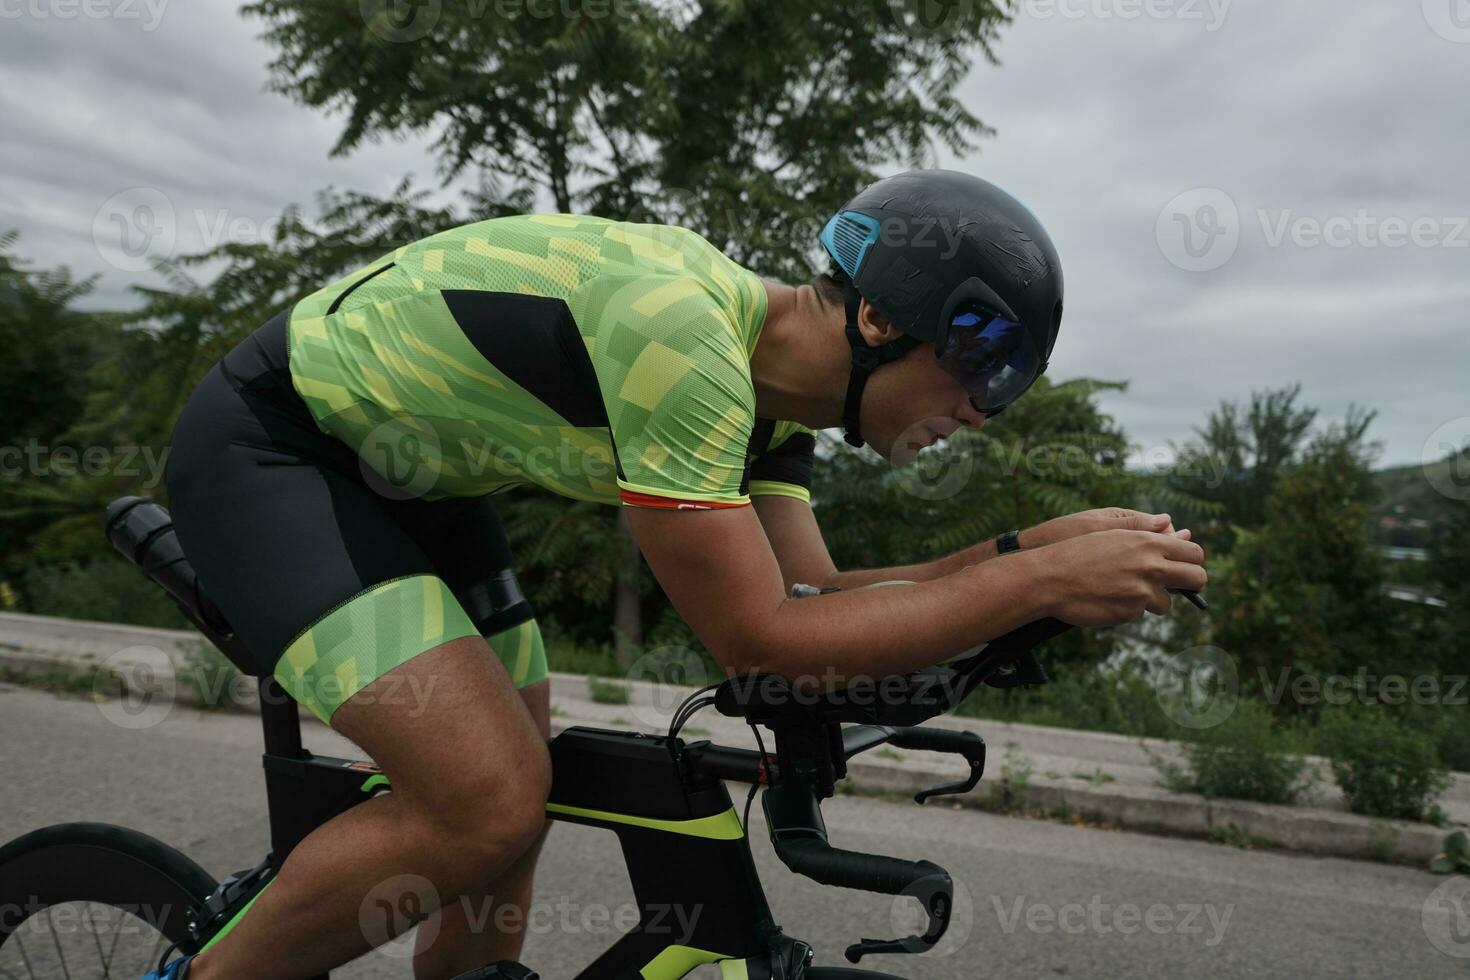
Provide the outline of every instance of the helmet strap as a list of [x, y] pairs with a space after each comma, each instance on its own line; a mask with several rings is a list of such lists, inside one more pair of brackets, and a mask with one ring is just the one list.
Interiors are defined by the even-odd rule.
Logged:
[[873, 372], [882, 365], [901, 358], [919, 343], [915, 338], [905, 335], [876, 347], [868, 346], [857, 324], [862, 297], [849, 278], [845, 282], [846, 337], [850, 347], [851, 365], [842, 418], [845, 442], [860, 449], [865, 443], [860, 427], [860, 413], [862, 397], [867, 383]]

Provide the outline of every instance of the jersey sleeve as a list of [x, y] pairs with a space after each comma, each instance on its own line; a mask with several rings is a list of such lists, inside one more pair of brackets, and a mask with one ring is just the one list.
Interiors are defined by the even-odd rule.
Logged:
[[750, 499], [744, 487], [746, 454], [754, 424], [754, 393], [746, 351], [735, 317], [695, 279], [675, 276], [630, 278], [602, 292], [592, 355], [611, 429], [621, 501], [626, 505], [674, 509], [710, 509], [747, 505]]
[[796, 423], [783, 421], [777, 423], [768, 446], [754, 458], [749, 468], [749, 495], [754, 496], [786, 496], [810, 502], [815, 443], [814, 433], [809, 429]]

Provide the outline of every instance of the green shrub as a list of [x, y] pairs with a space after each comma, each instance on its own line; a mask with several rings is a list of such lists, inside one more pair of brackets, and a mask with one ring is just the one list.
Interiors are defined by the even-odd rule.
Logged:
[[1125, 666], [1117, 669], [1066, 670], [1055, 673], [1050, 683], [1036, 688], [1003, 690], [982, 688], [965, 701], [957, 714], [1002, 721], [1147, 737], [1172, 737], [1178, 729], [1162, 710], [1156, 690], [1142, 667]]
[[197, 696], [201, 707], [208, 709], [217, 709], [227, 706], [240, 672], [226, 656], [209, 642], [201, 641], [188, 648], [180, 680], [193, 689]]
[[1242, 700], [1227, 720], [1213, 727], [1192, 731], [1184, 745], [1185, 765], [1155, 761], [1163, 776], [1166, 787], [1177, 792], [1195, 792], [1206, 796], [1242, 799], [1279, 804], [1292, 803], [1312, 783], [1314, 774], [1299, 750], [1299, 739], [1291, 732], [1277, 727], [1268, 708], [1258, 701]]
[[1405, 726], [1382, 707], [1368, 706], [1325, 713], [1318, 730], [1318, 750], [1331, 759], [1333, 775], [1352, 811], [1371, 816], [1424, 821], [1430, 815], [1437, 799], [1449, 785], [1448, 774], [1441, 765], [1435, 735]]
[[109, 557], [82, 564], [37, 565], [24, 577], [25, 611], [57, 617], [167, 628], [187, 628], [187, 622], [163, 590], [149, 580], [137, 569], [120, 558]]
[[594, 703], [605, 704], [625, 705], [631, 702], [631, 690], [628, 686], [599, 678], [595, 676], [588, 676], [587, 680], [589, 695]]
[[1470, 874], [1470, 838], [1462, 831], [1458, 831], [1445, 838], [1445, 851], [1433, 859], [1430, 866], [1432, 872], [1438, 874]]

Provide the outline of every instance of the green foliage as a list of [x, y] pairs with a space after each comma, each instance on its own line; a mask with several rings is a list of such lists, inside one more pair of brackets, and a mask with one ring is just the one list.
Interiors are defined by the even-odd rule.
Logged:
[[[926, 561], [1014, 527], [1026, 527], [1055, 516], [1102, 506], [1142, 506], [1161, 490], [1155, 481], [1125, 469], [1128, 441], [1115, 422], [1097, 406], [1098, 393], [1124, 390], [1124, 384], [1081, 379], [1056, 384], [1043, 377], [1025, 397], [978, 431], [961, 430], [943, 444], [924, 450], [912, 466], [897, 470], [870, 450], [855, 450], [829, 437], [821, 444], [813, 491], [816, 516], [838, 568], [867, 568]], [[1076, 631], [1047, 646], [1048, 664], [1095, 664], [1114, 651], [1119, 630]]]
[[1449, 785], [1448, 775], [1440, 765], [1434, 739], [1397, 721], [1384, 707], [1369, 706], [1325, 712], [1317, 737], [1318, 750], [1330, 758], [1333, 775], [1352, 811], [1372, 816], [1412, 820], [1426, 820], [1437, 799]]
[[119, 557], [102, 557], [83, 564], [38, 564], [25, 575], [22, 586], [29, 598], [27, 611], [49, 616], [167, 628], [187, 628], [187, 622], [163, 591]]
[[1011, 813], [1025, 813], [1030, 809], [1032, 784], [1035, 767], [1034, 760], [1020, 751], [1019, 743], [1012, 741], [1006, 743], [1002, 766], [1001, 779], [993, 786], [990, 801], [991, 806], [1000, 812]]
[[1246, 700], [1239, 703], [1230, 718], [1217, 726], [1191, 731], [1184, 747], [1185, 766], [1156, 761], [1166, 787], [1177, 792], [1194, 792], [1205, 796], [1242, 799], [1279, 804], [1293, 803], [1310, 784], [1313, 774], [1298, 748], [1296, 738], [1276, 726], [1268, 709], [1258, 702]]
[[817, 229], [815, 224], [873, 176], [875, 166], [932, 158], [937, 147], [963, 154], [985, 130], [954, 93], [973, 63], [993, 58], [990, 46], [1008, 15], [990, 0], [948, 7], [937, 30], [912, 18], [904, 5], [881, 2], [669, 4], [635, 0], [555, 18], [487, 4], [435, 4], [399, 25], [384, 1], [345, 5], [302, 0], [258, 0], [244, 9], [265, 23], [264, 38], [280, 52], [272, 66], [274, 87], [308, 106], [346, 111], [336, 153], [377, 139], [432, 132], [441, 175], [478, 172], [485, 202], [548, 197], [556, 209], [638, 219], [649, 216], [696, 229], [739, 261], [773, 276], [804, 277]]
[[626, 685], [616, 683], [594, 676], [588, 676], [587, 681], [589, 695], [594, 703], [602, 704], [625, 705], [631, 702], [631, 688]]
[[241, 677], [239, 670], [211, 643], [200, 641], [188, 649], [180, 680], [194, 690], [198, 704], [205, 709], [220, 709], [228, 706], [237, 679]]
[[[1147, 671], [1135, 663], [1114, 670], [1080, 663], [1054, 671], [1051, 683], [1039, 687], [998, 690], [984, 688], [973, 695], [961, 706], [960, 715], [1044, 726], [1106, 732], [1142, 737], [1171, 738], [1178, 734], [1178, 726], [1161, 710], [1159, 695]], [[1044, 658], [1051, 664], [1050, 652]]]
[[1470, 874], [1470, 839], [1463, 830], [1448, 835], [1445, 841], [1445, 851], [1431, 860], [1430, 869], [1434, 874]]

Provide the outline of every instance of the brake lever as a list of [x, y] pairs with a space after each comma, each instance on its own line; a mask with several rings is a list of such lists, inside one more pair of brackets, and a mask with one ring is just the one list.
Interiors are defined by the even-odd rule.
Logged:
[[986, 763], [986, 745], [983, 739], [972, 732], [932, 728], [915, 727], [911, 728], [895, 728], [888, 742], [894, 747], [961, 755], [970, 766], [969, 776], [965, 779], [924, 789], [915, 795], [915, 802], [922, 806], [929, 799], [940, 796], [965, 794], [975, 789], [983, 777]]

